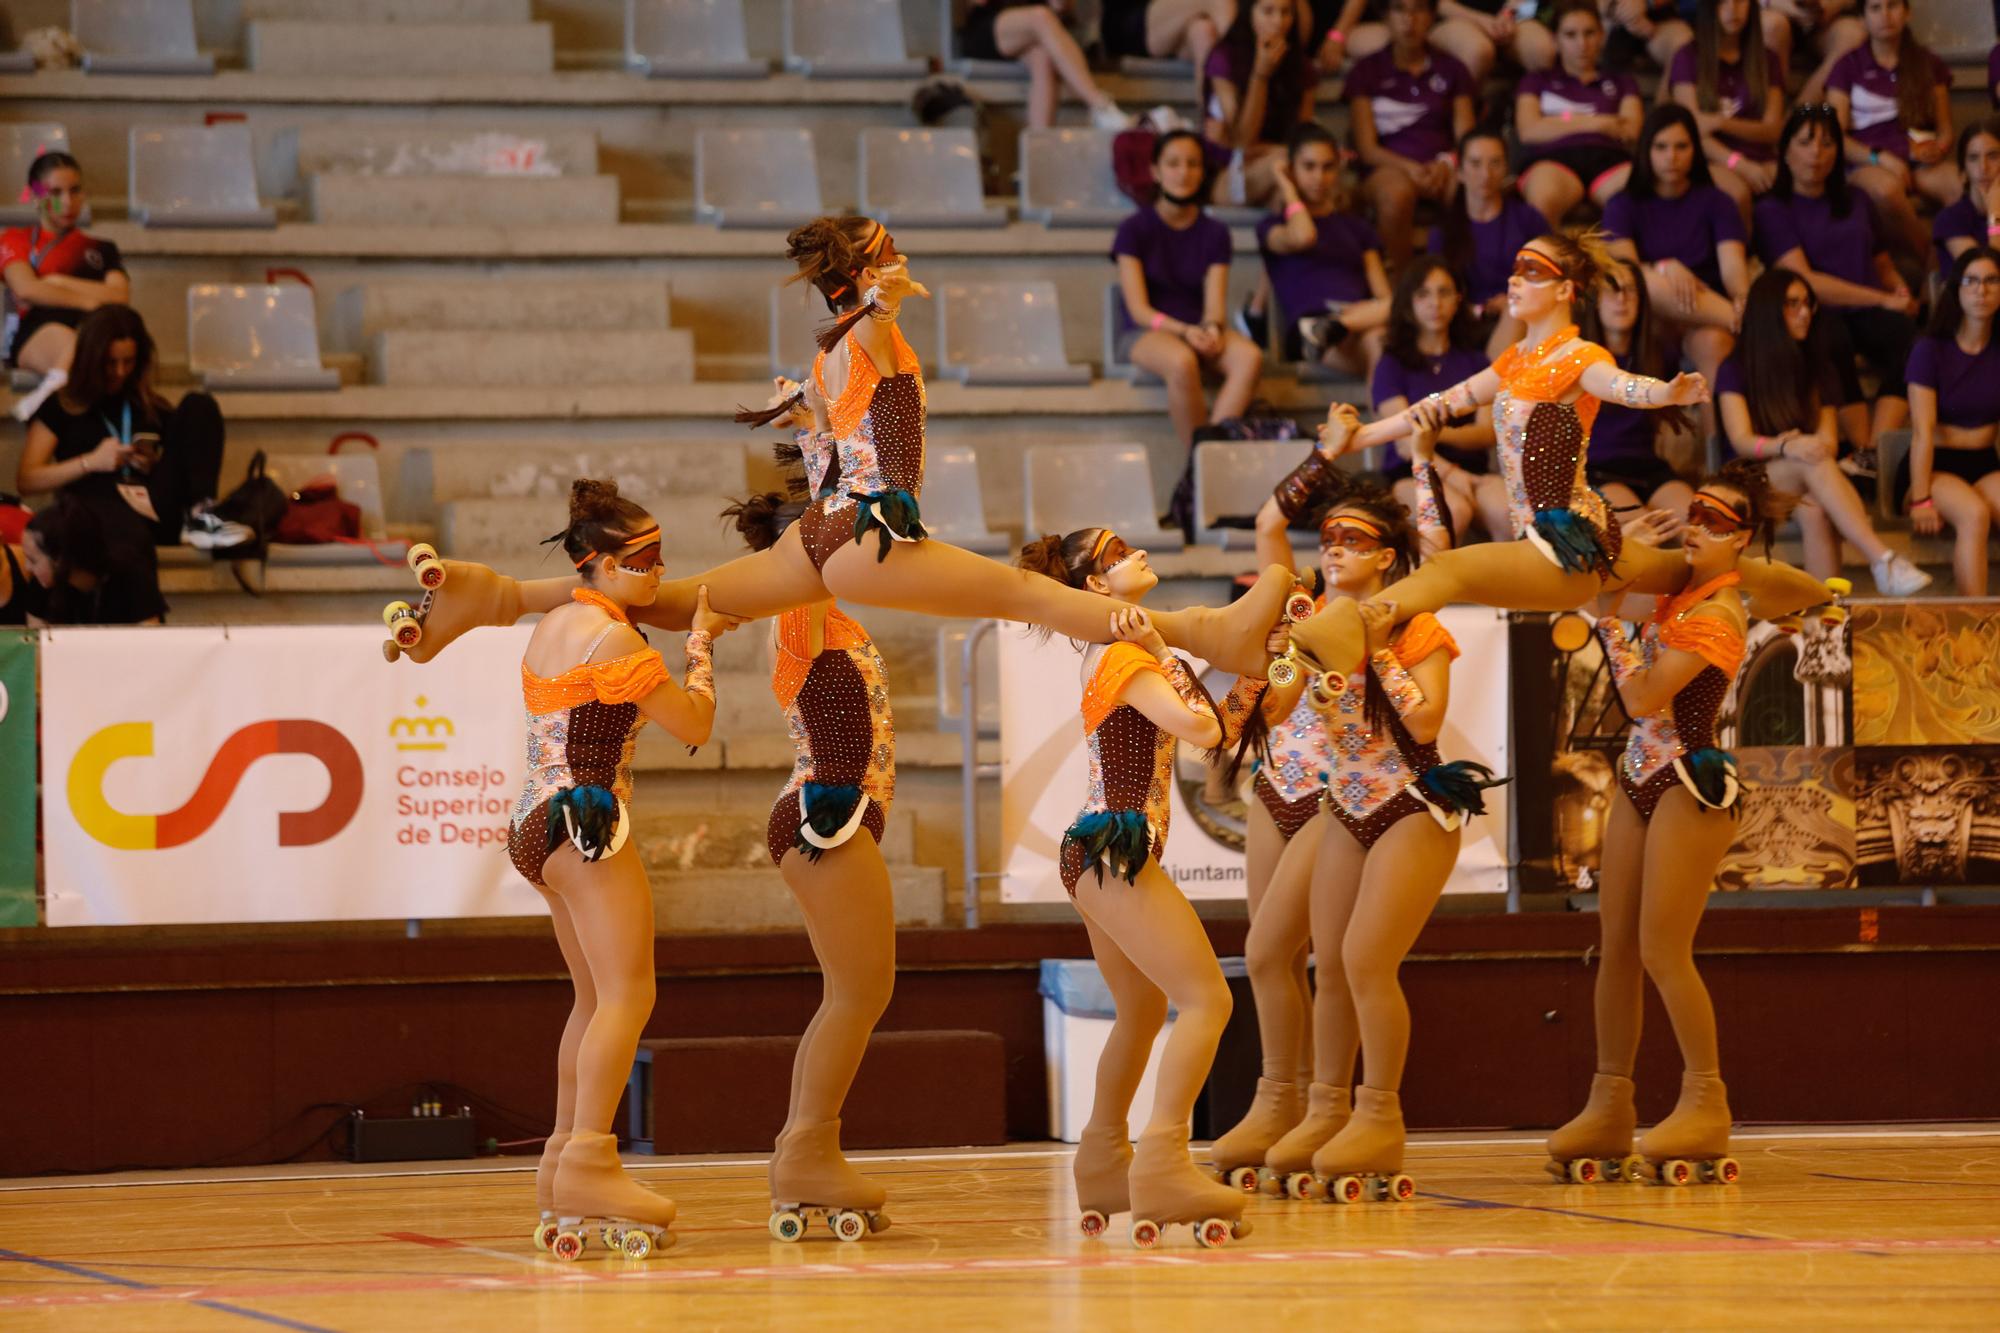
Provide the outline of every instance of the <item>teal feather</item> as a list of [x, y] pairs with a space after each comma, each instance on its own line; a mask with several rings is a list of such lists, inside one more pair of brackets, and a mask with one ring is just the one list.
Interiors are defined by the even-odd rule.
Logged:
[[870, 493], [851, 493], [851, 498], [857, 502], [854, 535], [855, 544], [859, 544], [871, 528], [879, 529], [878, 563], [886, 558], [896, 539], [922, 541], [929, 536], [922, 523], [919, 501], [906, 489]]
[[1482, 793], [1484, 789], [1504, 785], [1511, 779], [1495, 778], [1490, 768], [1476, 762], [1463, 760], [1435, 765], [1419, 776], [1418, 783], [1437, 806], [1463, 814], [1482, 814], [1486, 812]]
[[1535, 528], [1553, 551], [1561, 568], [1570, 572], [1593, 572], [1603, 567], [1606, 562], [1596, 531], [1583, 517], [1570, 508], [1541, 510], [1535, 513], [1533, 521]]
[[1064, 844], [1076, 843], [1082, 849], [1084, 866], [1095, 868], [1101, 885], [1107, 866], [1112, 874], [1131, 884], [1152, 853], [1150, 832], [1144, 812], [1129, 810], [1085, 813], [1065, 831]]
[[[548, 798], [546, 809], [547, 852], [553, 854], [569, 836], [570, 822], [574, 822], [578, 849], [586, 861], [597, 861], [607, 854], [616, 835], [619, 819], [618, 797], [605, 788], [588, 784], [561, 789]], [[566, 810], [570, 819], [563, 818]]]
[[854, 785], [830, 785], [807, 781], [801, 787], [801, 800], [806, 813], [804, 825], [795, 838], [795, 847], [811, 861], [817, 862], [828, 849], [815, 845], [804, 836], [803, 827], [809, 827], [822, 838], [831, 838], [839, 834], [853, 814], [863, 795], [861, 788]]

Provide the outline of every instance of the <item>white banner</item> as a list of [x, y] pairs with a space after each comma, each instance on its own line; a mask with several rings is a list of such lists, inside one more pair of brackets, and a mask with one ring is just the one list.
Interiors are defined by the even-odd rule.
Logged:
[[[1002, 778], [1002, 901], [1059, 903], [1066, 896], [1056, 869], [1062, 835], [1084, 803], [1089, 773], [1080, 720], [1081, 658], [1075, 647], [1058, 635], [1043, 642], [1011, 625], [999, 629]], [[1453, 606], [1439, 615], [1463, 653], [1453, 664], [1447, 723], [1438, 742], [1443, 759], [1480, 761], [1501, 776], [1508, 776], [1508, 662], [1506, 617], [1483, 607]], [[1204, 776], [1198, 754], [1183, 745], [1163, 869], [1190, 898], [1239, 898], [1245, 895], [1244, 857], [1241, 849], [1215, 836], [1190, 812], [1187, 796], [1200, 788]], [[1447, 893], [1505, 893], [1508, 887], [1508, 788], [1486, 791], [1487, 813], [1468, 822]], [[1203, 672], [1204, 684], [1219, 698], [1233, 679], [1225, 673]]]
[[523, 782], [524, 740], [519, 667], [530, 627], [474, 631], [431, 667], [383, 661], [379, 626], [58, 630], [43, 640], [42, 773], [49, 926], [288, 921], [538, 914], [542, 899], [513, 869], [504, 849], [508, 819]]

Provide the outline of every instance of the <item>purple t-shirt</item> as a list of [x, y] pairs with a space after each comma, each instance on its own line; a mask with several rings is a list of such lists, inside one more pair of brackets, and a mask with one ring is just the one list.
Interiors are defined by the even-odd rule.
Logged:
[[[1909, 159], [1910, 142], [1897, 107], [1897, 81], [1901, 71], [1885, 69], [1875, 60], [1870, 43], [1865, 41], [1837, 61], [1828, 75], [1826, 89], [1846, 92], [1850, 100], [1850, 131], [1847, 137], [1871, 149]], [[1920, 57], [1931, 62], [1934, 85], [1949, 88], [1951, 76], [1947, 65], [1926, 50]]]
[[1828, 195], [1811, 198], [1796, 193], [1787, 200], [1772, 192], [1757, 201], [1753, 212], [1758, 253], [1768, 267], [1793, 248], [1802, 248], [1812, 269], [1871, 288], [1880, 287], [1873, 259], [1882, 248], [1872, 202], [1862, 190], [1849, 188], [1850, 210], [1845, 218], [1833, 218]]
[[[1478, 306], [1505, 291], [1516, 255], [1524, 244], [1550, 231], [1546, 218], [1533, 206], [1517, 195], [1509, 193], [1504, 199], [1500, 213], [1490, 221], [1471, 221], [1472, 255], [1470, 272], [1459, 275], [1467, 287], [1468, 299]], [[1429, 246], [1431, 252], [1442, 254], [1446, 245], [1442, 227], [1431, 227]]]
[[[1204, 288], [1209, 268], [1230, 263], [1232, 248], [1229, 228], [1203, 211], [1189, 228], [1177, 230], [1164, 221], [1154, 207], [1143, 208], [1127, 218], [1118, 228], [1111, 251], [1112, 258], [1129, 255], [1139, 260], [1145, 273], [1149, 301], [1156, 310], [1184, 323], [1199, 324], [1204, 312]], [[1123, 301], [1116, 303], [1120, 331], [1134, 327]]]
[[[1764, 106], [1751, 106], [1748, 86], [1742, 62], [1718, 61], [1716, 91], [1719, 112], [1730, 118], [1760, 120], [1764, 113]], [[1670, 87], [1698, 85], [1698, 55], [1696, 42], [1689, 42], [1679, 48], [1670, 63], [1668, 78]], [[1718, 140], [1751, 160], [1770, 161], [1776, 155], [1772, 144], [1744, 140], [1731, 135], [1719, 135]], [[1769, 58], [1764, 56], [1768, 76], [1770, 68]]]
[[[1250, 68], [1235, 69], [1226, 46], [1216, 45], [1203, 66], [1204, 86], [1210, 88], [1204, 110], [1206, 117], [1219, 121], [1223, 119], [1221, 102], [1212, 90], [1213, 81], [1226, 80], [1235, 88], [1240, 98], [1246, 90], [1251, 74]], [[1299, 104], [1280, 106], [1275, 99], [1267, 97], [1264, 121], [1258, 137], [1264, 143], [1286, 143], [1299, 122]], [[1305, 65], [1302, 89], [1315, 89], [1320, 78], [1317, 63], [1309, 59]]]
[[1984, 207], [1976, 202], [1968, 191], [1956, 201], [1939, 211], [1932, 223], [1932, 233], [1939, 269], [1948, 275], [1954, 259], [1947, 246], [1947, 241], [1962, 238], [1981, 244], [1986, 242], [1987, 219]]
[[1958, 427], [1985, 427], [2000, 421], [2000, 339], [1989, 336], [1987, 344], [1977, 355], [1966, 355], [1955, 338], [1920, 337], [1914, 345], [1907, 364], [1906, 383], [1931, 388], [1937, 395], [1937, 418], [1940, 424]]
[[1452, 56], [1430, 51], [1424, 70], [1413, 74], [1397, 66], [1392, 47], [1387, 47], [1355, 63], [1345, 79], [1345, 95], [1350, 102], [1366, 97], [1371, 108], [1378, 140], [1383, 149], [1417, 161], [1427, 161], [1451, 149], [1455, 139], [1452, 109], [1455, 98], [1474, 96], [1474, 85], [1468, 70]]
[[[1602, 466], [1630, 460], [1655, 460], [1659, 457], [1654, 444], [1661, 414], [1657, 411], [1623, 407], [1606, 398], [1601, 404], [1591, 430], [1588, 459], [1592, 466]], [[1633, 355], [1629, 352], [1614, 359], [1621, 370], [1635, 370]], [[1657, 368], [1639, 368], [1646, 374]]]
[[1747, 243], [1747, 236], [1735, 204], [1718, 187], [1694, 185], [1678, 198], [1636, 198], [1628, 188], [1612, 198], [1604, 208], [1603, 229], [1610, 238], [1633, 240], [1643, 262], [1652, 263], [1668, 259], [1679, 260], [1713, 290], [1722, 291], [1718, 246], [1727, 241]]
[[[1371, 402], [1379, 412], [1381, 403], [1400, 397], [1408, 404], [1464, 381], [1489, 366], [1488, 358], [1478, 350], [1454, 346], [1441, 357], [1423, 357], [1417, 367], [1409, 367], [1392, 354], [1384, 354], [1377, 363], [1371, 383]], [[1489, 470], [1492, 456], [1491, 449], [1470, 449], [1440, 444], [1439, 454], [1472, 473], [1483, 474]], [[1384, 472], [1390, 478], [1410, 475], [1410, 462], [1392, 447], [1390, 461]]]
[[1314, 219], [1317, 237], [1311, 249], [1291, 254], [1278, 254], [1269, 247], [1269, 235], [1285, 221], [1279, 214], [1268, 215], [1258, 222], [1256, 232], [1274, 294], [1289, 320], [1324, 312], [1328, 301], [1350, 302], [1370, 297], [1363, 255], [1383, 248], [1379, 235], [1370, 223], [1356, 214], [1336, 212]]
[[[1587, 83], [1570, 76], [1559, 64], [1551, 69], [1526, 73], [1518, 83], [1518, 95], [1535, 96], [1542, 115], [1559, 119], [1565, 111], [1575, 115], [1616, 114], [1624, 98], [1641, 96], [1636, 82], [1630, 75], [1602, 73], [1597, 80]], [[1626, 146], [1608, 134], [1592, 132], [1567, 135], [1551, 141], [1527, 146], [1530, 152], [1585, 147], [1608, 148], [1623, 151]]]

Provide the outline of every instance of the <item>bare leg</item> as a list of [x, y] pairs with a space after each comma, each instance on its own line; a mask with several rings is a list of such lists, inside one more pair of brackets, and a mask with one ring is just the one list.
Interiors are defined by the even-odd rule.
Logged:
[[1205, 417], [1200, 361], [1191, 347], [1181, 339], [1161, 330], [1148, 330], [1134, 342], [1130, 355], [1133, 364], [1160, 377], [1165, 385], [1170, 417], [1177, 441], [1191, 443], [1194, 430]]
[[1496, 49], [1491, 39], [1476, 25], [1461, 19], [1445, 19], [1433, 29], [1428, 40], [1429, 45], [1454, 57], [1470, 71], [1475, 86], [1483, 85], [1496, 60]]
[[1926, 256], [1925, 246], [1929, 243], [1928, 230], [1917, 215], [1909, 193], [1898, 178], [1882, 167], [1865, 164], [1851, 169], [1850, 182], [1868, 193], [1883, 216], [1883, 220], [1892, 235], [1901, 238], [1900, 248], [1921, 257]]
[[1458, 856], [1460, 834], [1443, 830], [1427, 813], [1405, 817], [1392, 826], [1368, 853], [1347, 927], [1340, 945], [1341, 965], [1349, 988], [1362, 1040], [1364, 1083], [1370, 1088], [1391, 1092], [1399, 1089], [1408, 1049], [1410, 1026], [1408, 1005], [1398, 979], [1400, 965], [1434, 909]]
[[1988, 541], [1994, 514], [2000, 511], [2000, 478], [1989, 474], [1976, 489], [1955, 475], [1935, 472], [1932, 481], [1932, 496], [1943, 519], [1952, 529], [1954, 540], [1953, 570], [1957, 591], [1961, 596], [1978, 597], [1986, 595], [1989, 577]]
[[549, 908], [555, 936], [572, 980], [573, 1002], [559, 1045], [557, 1075], [557, 1102], [554, 1129], [565, 1134], [574, 1126], [577, 1094], [577, 1058], [584, 1034], [596, 1009], [596, 995], [587, 960], [568, 908], [560, 897], [546, 888], [537, 888]]
[[[1054, 124], [1060, 100], [1060, 92], [1050, 54], [1045, 48], [1029, 44], [1018, 54], [1020, 62], [1028, 74], [1027, 121], [1030, 128], [1048, 128]], [[1032, 12], [1049, 12], [1039, 9]], [[1008, 11], [1026, 13], [1030, 11]]]
[[1693, 960], [1693, 939], [1712, 887], [1714, 873], [1732, 841], [1738, 824], [1727, 812], [1703, 808], [1684, 787], [1677, 786], [1667, 792], [1656, 809], [1645, 842], [1644, 885], [1640, 907], [1639, 948], [1645, 970], [1659, 992], [1674, 1029], [1686, 1070], [1713, 1072], [1720, 1068], [1715, 1021], [1710, 997]]
[[1563, 217], [1583, 199], [1585, 185], [1569, 170], [1553, 162], [1544, 161], [1533, 164], [1520, 176], [1519, 189], [1523, 197], [1545, 216], [1551, 227], [1560, 227]]
[[44, 325], [33, 334], [22, 347], [16, 361], [20, 368], [42, 374], [57, 370], [67, 371], [71, 368], [76, 340], [76, 330], [66, 325], [50, 323]]
[[573, 1128], [587, 1132], [609, 1133], [617, 1102], [624, 1091], [639, 1036], [653, 1009], [655, 997], [653, 900], [642, 862], [633, 843], [605, 860], [588, 863], [567, 842], [546, 861], [544, 877], [569, 914], [594, 987], [596, 1003], [577, 1046]]
[[1888, 549], [1875, 532], [1866, 508], [1851, 480], [1832, 459], [1807, 464], [1788, 460], [1774, 460], [1767, 464], [1773, 485], [1784, 492], [1810, 494], [1844, 538], [1851, 542], [1871, 561], [1880, 558]]
[[1610, 799], [1610, 809], [1600, 861], [1598, 913], [1600, 924], [1598, 967], [1594, 990], [1594, 1012], [1597, 1072], [1628, 1077], [1632, 1074], [1639, 1044], [1643, 1014], [1643, 971], [1638, 944], [1642, 873], [1646, 849], [1647, 827], [1622, 789], [1615, 787]]
[[1352, 917], [1367, 855], [1337, 818], [1325, 816], [1326, 827], [1314, 865], [1310, 891], [1310, 927], [1318, 967], [1313, 1019], [1315, 1082], [1342, 1088], [1350, 1085], [1360, 1044], [1360, 1029], [1342, 958], [1342, 944]]
[[1808, 78], [1798, 94], [1797, 101], [1801, 103], [1823, 102], [1825, 95], [1825, 84], [1833, 66], [1848, 52], [1867, 40], [1866, 27], [1857, 16], [1850, 14], [1841, 16], [1820, 30], [1818, 37], [1818, 47], [1823, 59]]
[[1396, 166], [1382, 166], [1371, 171], [1361, 184], [1361, 193], [1375, 215], [1377, 229], [1383, 239], [1384, 259], [1392, 272], [1399, 270], [1408, 260], [1414, 245], [1414, 220], [1419, 194], [1416, 182], [1405, 172]]
[[1557, 50], [1554, 38], [1546, 26], [1534, 20], [1525, 20], [1517, 23], [1513, 44], [1517, 61], [1526, 72], [1550, 68], [1557, 60]]
[[1128, 1176], [1133, 1153], [1129, 1125], [1131, 1107], [1159, 1032], [1167, 1017], [1168, 1003], [1164, 992], [1144, 975], [1104, 929], [1080, 912], [1092, 945], [1092, 952], [1114, 1001], [1114, 1021], [1097, 1065], [1091, 1114], [1080, 1135], [1072, 1166], [1079, 1210], [1094, 1210], [1106, 1217], [1130, 1208]]
[[1254, 343], [1233, 330], [1225, 330], [1223, 347], [1219, 361], [1225, 378], [1215, 397], [1209, 416], [1211, 424], [1242, 416], [1256, 391], [1263, 360], [1262, 351]]
[[[1245, 957], [1256, 1005], [1264, 1078], [1294, 1084], [1300, 1076], [1297, 1061], [1308, 1023], [1308, 1010], [1300, 990], [1300, 975], [1309, 943], [1308, 902], [1314, 848], [1301, 846], [1295, 838], [1268, 869], [1270, 876], [1246, 938]], [[1271, 839], [1279, 836], [1261, 802], [1251, 801], [1250, 821], [1268, 827]]]

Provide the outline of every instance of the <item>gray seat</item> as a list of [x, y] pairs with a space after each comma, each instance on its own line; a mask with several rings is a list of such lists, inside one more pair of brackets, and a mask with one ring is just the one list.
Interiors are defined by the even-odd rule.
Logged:
[[811, 77], [888, 78], [916, 78], [927, 72], [928, 62], [910, 57], [905, 43], [900, 5], [894, 0], [786, 0], [783, 12], [784, 62], [788, 69]]
[[1216, 527], [1216, 520], [1223, 517], [1253, 518], [1285, 475], [1302, 460], [1308, 446], [1303, 441], [1214, 441], [1201, 444], [1194, 451], [1194, 501], [1197, 541], [1229, 549], [1254, 547], [1254, 528]]
[[1045, 280], [1025, 282], [948, 282], [937, 290], [938, 348], [936, 362], [940, 374], [970, 385], [1087, 385], [1093, 377], [1090, 366], [1069, 363], [1064, 352], [1061, 313], [1054, 283]]
[[1910, 7], [1908, 25], [1914, 38], [1947, 63], [1955, 65], [1976, 64], [1984, 71], [1986, 57], [1995, 44], [1995, 15], [1990, 5], [1980, 0], [1930, 0], [1925, 5]]
[[1138, 367], [1119, 354], [1118, 345], [1119, 324], [1118, 313], [1123, 305], [1123, 292], [1115, 278], [1107, 287], [1103, 313], [1103, 363], [1105, 377], [1126, 379], [1137, 385], [1156, 386], [1164, 383], [1157, 375]]
[[335, 543], [315, 544], [272, 543], [268, 554], [272, 563], [291, 565], [370, 565], [386, 561], [392, 563], [407, 554], [408, 541], [388, 541], [377, 458], [371, 453], [317, 455], [272, 453], [266, 457], [266, 474], [282, 489], [292, 494], [317, 482], [332, 481], [340, 498], [360, 508], [360, 533], [366, 544]]
[[970, 446], [952, 445], [927, 448], [921, 509], [924, 524], [931, 536], [969, 550], [997, 556], [1012, 548], [1008, 534], [992, 532], [987, 526], [976, 453]]
[[965, 77], [986, 80], [1025, 80], [1028, 76], [1025, 65], [1018, 61], [967, 58], [959, 53], [957, 45], [958, 31], [965, 15], [971, 7], [969, 0], [939, 0], [940, 44], [945, 54], [944, 65], [947, 70]]
[[339, 388], [338, 372], [321, 364], [313, 290], [300, 284], [242, 285], [196, 284], [187, 289], [189, 366], [210, 390], [311, 390]]
[[197, 50], [192, 0], [71, 0], [70, 29], [83, 51], [82, 67], [87, 73], [154, 75], [170, 74], [213, 75], [215, 61]]
[[941, 227], [998, 227], [1007, 223], [1006, 209], [985, 203], [980, 160], [973, 132], [968, 129], [874, 129], [864, 129], [859, 136], [859, 211], [892, 226]]
[[0, 51], [0, 74], [33, 74], [37, 67], [34, 56], [26, 50]]
[[1118, 59], [1118, 69], [1121, 74], [1133, 78], [1152, 78], [1186, 83], [1193, 80], [1195, 72], [1192, 62], [1175, 58], [1162, 58], [1147, 56], [1121, 55]]
[[751, 59], [746, 46], [743, 0], [625, 0], [625, 54], [627, 67], [650, 78], [762, 78], [770, 73], [769, 61]]
[[1877, 478], [1876, 493], [1878, 513], [1885, 519], [1898, 519], [1903, 517], [1901, 505], [1902, 496], [1896, 492], [1896, 480], [1898, 469], [1910, 450], [1912, 431], [1906, 428], [1883, 432], [1877, 439], [1876, 450]]
[[1053, 226], [1115, 227], [1133, 212], [1134, 206], [1118, 189], [1112, 165], [1113, 132], [1073, 128], [1023, 129], [1019, 141], [1019, 216]]
[[821, 295], [810, 283], [778, 283], [772, 288], [770, 296], [769, 345], [771, 373], [802, 381], [810, 367], [816, 347], [814, 337], [816, 328], [831, 316]]
[[1063, 534], [1093, 526], [1111, 527], [1131, 546], [1152, 550], [1179, 551], [1186, 545], [1181, 533], [1159, 526], [1160, 507], [1155, 497], [1150, 457], [1144, 444], [1104, 444], [1034, 445], [1025, 450], [1023, 494], [1025, 529], [1029, 534]]
[[132, 217], [147, 227], [271, 227], [276, 225], [276, 209], [259, 203], [249, 127], [239, 121], [207, 126], [133, 126], [129, 133], [129, 198]]
[[818, 178], [816, 153], [811, 130], [787, 128], [705, 128], [696, 133], [694, 172], [697, 219], [725, 227], [793, 227], [824, 213]]
[[[59, 123], [12, 123], [0, 127], [0, 202], [0, 225], [32, 225], [39, 220], [39, 210], [32, 202], [20, 197], [26, 186], [28, 169], [41, 153], [53, 151], [70, 152], [70, 145], [65, 126]], [[87, 208], [86, 217], [80, 225], [88, 225]]]

